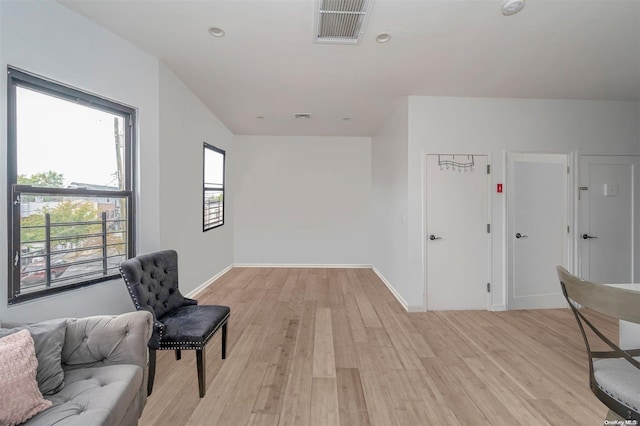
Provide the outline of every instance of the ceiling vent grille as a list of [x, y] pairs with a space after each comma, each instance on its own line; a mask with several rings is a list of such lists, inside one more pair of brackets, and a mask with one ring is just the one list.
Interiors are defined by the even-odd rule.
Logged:
[[373, 0], [317, 0], [318, 8], [316, 16], [316, 32], [315, 41], [319, 43], [352, 44], [358, 44], [360, 35], [363, 33], [368, 10]]

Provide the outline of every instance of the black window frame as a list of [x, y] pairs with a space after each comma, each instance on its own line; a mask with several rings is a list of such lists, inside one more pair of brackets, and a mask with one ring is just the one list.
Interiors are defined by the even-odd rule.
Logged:
[[[202, 210], [203, 224], [203, 232], [205, 232], [220, 227], [224, 225], [225, 206], [226, 170], [226, 151], [205, 142], [203, 144], [203, 176], [202, 180], [203, 184]], [[211, 150], [222, 155], [223, 160], [222, 163], [223, 170], [222, 171], [222, 181], [221, 188], [216, 188], [208, 187], [205, 180], [206, 174], [206, 154], [207, 150]], [[214, 191], [222, 193], [222, 216], [219, 222], [211, 226], [207, 220], [207, 191]]]
[[[7, 65], [7, 201], [8, 235], [8, 304], [14, 304], [119, 278], [119, 272], [107, 273], [98, 277], [90, 277], [81, 281], [53, 287], [48, 285], [43, 289], [21, 293], [21, 285], [20, 196], [25, 195], [52, 195], [86, 197], [125, 198], [127, 203], [126, 220], [126, 256], [130, 258], [135, 256], [136, 207], [135, 202], [135, 165], [136, 109], [12, 67]], [[17, 87], [21, 87], [87, 107], [111, 113], [123, 117], [125, 121], [124, 132], [123, 180], [124, 188], [120, 190], [102, 190], [82, 188], [52, 188], [18, 184], [17, 161]], [[49, 272], [52, 268], [49, 256], [46, 268]]]

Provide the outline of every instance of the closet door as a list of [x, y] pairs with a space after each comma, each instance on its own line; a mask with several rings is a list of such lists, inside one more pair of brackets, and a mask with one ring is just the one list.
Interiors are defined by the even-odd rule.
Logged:
[[528, 309], [565, 307], [566, 303], [561, 291], [555, 267], [561, 265], [567, 267], [569, 244], [568, 221], [569, 217], [568, 200], [568, 154], [549, 154], [507, 153], [507, 179], [505, 189], [507, 196], [507, 309]]
[[631, 283], [637, 277], [634, 272], [634, 254], [637, 241], [634, 213], [637, 217], [640, 186], [638, 171], [640, 161], [638, 156], [586, 156], [581, 156], [579, 173], [580, 177], [578, 206], [579, 220], [579, 233], [578, 244], [579, 248], [580, 276], [591, 281], [603, 283]]
[[489, 177], [487, 168], [488, 160], [486, 155], [440, 155], [427, 155], [426, 213], [427, 277], [427, 310], [456, 310], [487, 309], [489, 301], [487, 287], [489, 280], [490, 250], [490, 236], [488, 232], [489, 216]]

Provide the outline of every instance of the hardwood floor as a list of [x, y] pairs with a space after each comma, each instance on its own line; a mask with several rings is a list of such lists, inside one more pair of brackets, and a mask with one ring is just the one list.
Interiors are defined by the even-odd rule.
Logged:
[[[382, 282], [369, 269], [300, 269], [234, 268], [197, 297], [201, 303], [231, 305], [226, 361], [220, 359], [220, 333], [206, 346], [207, 390], [205, 398], [199, 399], [194, 351], [183, 351], [182, 361], [176, 361], [172, 351], [159, 351], [154, 390], [147, 403], [140, 425], [351, 425], [602, 425], [607, 410], [589, 390], [586, 353], [575, 321], [569, 309], [497, 312], [474, 311], [406, 313]], [[618, 323], [599, 316], [599, 325], [615, 337]]]

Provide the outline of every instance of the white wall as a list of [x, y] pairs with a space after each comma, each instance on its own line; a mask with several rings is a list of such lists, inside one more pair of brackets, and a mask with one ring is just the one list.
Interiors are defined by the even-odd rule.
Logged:
[[[233, 264], [233, 196], [233, 135], [200, 101], [169, 68], [161, 63], [160, 70], [160, 242], [162, 249], [176, 249], [179, 256], [180, 290], [186, 295]], [[223, 226], [203, 232], [203, 208], [202, 204], [203, 178], [203, 141], [226, 151], [226, 167], [225, 222]]]
[[236, 264], [371, 265], [369, 216], [371, 181], [371, 139], [352, 137], [294, 137], [236, 136], [234, 150], [235, 159], [234, 190], [235, 201], [234, 260]]
[[[492, 189], [497, 183], [505, 181], [503, 158], [505, 151], [551, 152], [557, 153], [630, 155], [640, 153], [638, 141], [640, 137], [638, 118], [640, 104], [635, 102], [576, 101], [558, 100], [449, 98], [435, 97], [409, 97], [408, 177], [408, 241], [409, 263], [408, 277], [410, 289], [407, 301], [409, 305], [422, 304], [425, 285], [425, 223], [424, 158], [429, 153], [488, 153], [492, 160]], [[496, 309], [504, 308], [504, 252], [503, 248], [504, 194], [492, 193], [493, 264], [492, 269], [492, 307]]]
[[[55, 2], [0, 2], [0, 66], [3, 71], [10, 65], [137, 108], [139, 124], [138, 131], [139, 172], [138, 187], [138, 250], [147, 251], [159, 248], [158, 133], [158, 63], [157, 59]], [[99, 284], [83, 289], [7, 307], [7, 261], [1, 261], [0, 269], [0, 319], [9, 322], [30, 321], [61, 316], [80, 316], [104, 313], [116, 313], [131, 310], [133, 306], [120, 280]], [[0, 156], [0, 188], [6, 188], [6, 100], [0, 103]], [[6, 226], [0, 226], [0, 259], [7, 259], [8, 241]], [[0, 198], [0, 223], [7, 224], [6, 196]], [[6, 78], [1, 78], [0, 99], [6, 99]]]
[[407, 224], [408, 190], [408, 100], [406, 98], [385, 122], [372, 141], [372, 225], [371, 229], [372, 243], [372, 263], [378, 273], [395, 290], [406, 309], [415, 310], [415, 307], [408, 306], [406, 300], [416, 300], [420, 293], [414, 295], [407, 279], [408, 259], [408, 229]]
[[[234, 262], [257, 264], [373, 264], [412, 309], [424, 304], [424, 158], [427, 153], [482, 151], [493, 156], [493, 184], [504, 181], [504, 151], [575, 152], [579, 154], [640, 154], [640, 110], [638, 103], [610, 102], [409, 97], [387, 121], [374, 138], [233, 136], [168, 69], [152, 56], [57, 3], [0, 1], [0, 67], [11, 65], [138, 108], [138, 253], [173, 247], [180, 251], [181, 285], [187, 293]], [[5, 279], [0, 279], [0, 320], [10, 322], [31, 321], [58, 316], [77, 316], [122, 312], [133, 308], [120, 279], [7, 308]], [[227, 150], [228, 184], [226, 225], [206, 233], [201, 233], [201, 145], [203, 140]], [[493, 269], [494, 307], [504, 302], [502, 232], [504, 198], [493, 193]], [[6, 101], [0, 104], [0, 187], [6, 188]], [[8, 259], [7, 226], [0, 226], [0, 259]], [[7, 221], [6, 197], [0, 197], [0, 224]], [[6, 99], [6, 79], [0, 79], [0, 99]], [[0, 262], [0, 277], [7, 277], [7, 262]]]

